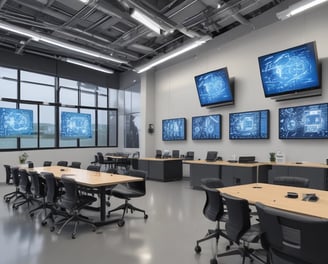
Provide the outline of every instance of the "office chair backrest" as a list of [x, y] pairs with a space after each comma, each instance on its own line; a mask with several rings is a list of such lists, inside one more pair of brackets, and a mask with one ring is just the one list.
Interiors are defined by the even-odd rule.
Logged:
[[132, 154], [132, 158], [135, 159], [139, 159], [140, 157], [140, 153], [138, 150], [137, 152], [135, 152]]
[[104, 157], [102, 153], [101, 152], [97, 152], [98, 160], [100, 164], [104, 163]]
[[179, 150], [172, 150], [172, 158], [179, 158], [180, 154], [179, 155]]
[[46, 192], [45, 187], [45, 182], [40, 176], [37, 172], [31, 171], [33, 172], [29, 172], [29, 174], [31, 178], [31, 192], [33, 193], [34, 197], [45, 197]]
[[128, 175], [130, 176], [139, 177], [145, 179], [142, 181], [134, 182], [130, 182], [129, 181], [128, 186], [134, 189], [136, 189], [144, 194], [146, 193], [146, 184], [145, 184], [147, 173], [146, 171], [138, 170], [129, 170]]
[[51, 166], [52, 165], [52, 161], [44, 161], [43, 165], [44, 167]]
[[18, 187], [20, 182], [19, 169], [18, 167], [15, 167], [11, 168], [11, 169], [13, 180], [13, 184], [17, 187]]
[[28, 167], [29, 168], [34, 168], [34, 163], [31, 161], [27, 161]]
[[205, 191], [206, 195], [206, 200], [205, 204], [203, 208], [203, 213], [206, 218], [212, 221], [219, 221], [223, 215], [224, 211], [223, 201], [222, 198], [221, 193], [215, 188], [219, 188], [223, 187], [221, 180], [211, 178], [201, 179], [201, 186], [204, 191]]
[[273, 184], [288, 186], [299, 187], [308, 188], [310, 184], [310, 180], [306, 178], [301, 177], [289, 176], [278, 176], [273, 178]]
[[19, 182], [19, 186], [21, 190], [27, 193], [30, 193], [31, 189], [31, 182], [30, 182], [28, 174], [26, 170], [24, 169], [19, 169], [19, 174], [20, 178]]
[[189, 160], [193, 160], [194, 158], [194, 152], [192, 151], [188, 151], [186, 154], [186, 155], [185, 159]]
[[207, 152], [206, 161], [215, 161], [217, 157], [218, 152], [216, 151], [209, 151]]
[[98, 171], [99, 173], [100, 169], [100, 166], [96, 165], [89, 165], [87, 168], [87, 170], [92, 171]]
[[70, 167], [75, 168], [81, 168], [81, 162], [73, 161], [70, 166]]
[[57, 164], [58, 166], [62, 166], [67, 167], [68, 166], [68, 162], [66, 161], [58, 161]]
[[12, 177], [11, 178], [12, 172], [11, 174], [11, 169], [10, 165], [4, 165], [6, 174], [6, 183], [10, 183], [9, 182]]
[[238, 242], [243, 235], [251, 226], [250, 221], [250, 217], [249, 204], [247, 200], [231, 196], [232, 195], [222, 194], [224, 198], [227, 207], [228, 215], [229, 219], [226, 224], [226, 229], [228, 237], [233, 241]]
[[288, 264], [324, 264], [328, 263], [328, 252], [326, 243], [328, 235], [328, 220], [315, 217], [307, 216], [289, 212], [269, 207], [257, 202], [256, 206], [260, 222], [261, 228], [263, 232], [266, 243], [269, 248], [272, 260], [270, 263], [275, 264], [285, 263]]
[[54, 173], [45, 172], [41, 172], [41, 176], [45, 178], [46, 184], [46, 198], [48, 203], [52, 203], [52, 204], [56, 203], [57, 199], [59, 195], [58, 183], [53, 174]]
[[77, 206], [79, 201], [78, 188], [78, 186], [76, 182], [73, 178], [62, 176], [61, 180], [64, 186], [65, 192], [61, 200], [61, 206], [62, 206], [67, 209], [70, 210], [76, 209]]

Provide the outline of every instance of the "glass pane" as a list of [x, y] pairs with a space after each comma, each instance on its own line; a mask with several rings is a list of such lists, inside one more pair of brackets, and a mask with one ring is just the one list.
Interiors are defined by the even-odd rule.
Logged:
[[112, 108], [117, 108], [118, 106], [118, 90], [114, 89], [110, 89], [112, 88], [108, 89], [109, 97], [109, 107]]
[[107, 134], [108, 136], [107, 122], [108, 118], [107, 117], [107, 111], [98, 110], [98, 146], [107, 146]]
[[[15, 137], [0, 137], [0, 149], [16, 149], [17, 147], [17, 138]], [[0, 101], [0, 107], [11, 108], [16, 108], [16, 104], [15, 103]]]
[[107, 98], [108, 100], [107, 92], [107, 88], [105, 88], [99, 87], [98, 90], [98, 106], [101, 107], [106, 107], [107, 109]]
[[132, 89], [131, 98], [131, 113], [136, 113], [140, 112], [140, 87], [139, 85], [135, 85]]
[[71, 88], [75, 88], [76, 90], [78, 86], [78, 82], [73, 80], [61, 78], [59, 78], [59, 86], [64, 87]]
[[131, 94], [132, 94], [130, 90], [125, 90], [124, 97], [124, 113], [126, 114], [130, 114], [131, 112]]
[[[77, 139], [71, 139], [63, 138], [59, 137], [59, 146], [62, 147], [77, 147]], [[59, 115], [60, 116], [61, 116], [61, 112], [77, 112], [76, 109], [72, 108], [60, 108]], [[59, 132], [61, 135], [61, 127], [62, 123], [60, 118], [60, 126], [59, 128], [60, 132]]]
[[51, 106], [40, 106], [40, 148], [44, 148], [55, 147], [55, 107]]
[[21, 81], [26, 81], [38, 83], [43, 84], [47, 84], [53, 86], [54, 86], [55, 82], [55, 78], [52, 76], [41, 74], [35, 73], [33, 72], [21, 71]]
[[92, 132], [92, 138], [82, 139], [80, 139], [80, 146], [95, 146], [95, 110], [83, 109], [81, 109], [80, 113], [82, 113], [91, 114], [91, 118]]
[[0, 91], [1, 97], [6, 98], [17, 98], [17, 70], [1, 67], [0, 68]]
[[109, 130], [109, 146], [112, 147], [116, 147], [117, 145], [117, 125], [118, 115], [117, 111], [109, 111], [109, 122], [108, 126]]
[[28, 100], [46, 102], [54, 102], [55, 100], [55, 90], [54, 86], [47, 86], [39, 84], [21, 82], [21, 99], [24, 100]]
[[78, 90], [75, 90], [63, 88], [61, 86], [60, 91], [60, 103], [64, 104], [65, 105], [78, 105]]
[[37, 113], [38, 109], [37, 110], [37, 105], [24, 104], [20, 104], [20, 109], [26, 109], [33, 110], [33, 131], [32, 135], [26, 136], [21, 137], [21, 147], [22, 149], [27, 148], [37, 148], [38, 146], [37, 142], [38, 130], [37, 123], [38, 125], [37, 115], [38, 117]]
[[85, 92], [81, 92], [81, 105], [84, 106], [95, 106], [95, 101], [96, 95], [95, 93]]
[[133, 114], [129, 115], [126, 115], [125, 118], [125, 148], [139, 148], [139, 141], [140, 121], [140, 114]]

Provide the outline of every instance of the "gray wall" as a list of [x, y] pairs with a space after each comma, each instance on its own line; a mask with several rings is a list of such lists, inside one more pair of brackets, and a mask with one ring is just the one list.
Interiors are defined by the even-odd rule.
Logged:
[[[153, 156], [156, 149], [179, 149], [183, 153], [190, 150], [195, 151], [195, 158], [205, 158], [207, 150], [217, 150], [224, 159], [230, 159], [234, 152], [237, 156], [244, 155], [255, 155], [258, 161], [268, 161], [270, 152], [282, 151], [286, 156], [286, 161], [301, 161], [324, 162], [328, 156], [326, 149], [328, 140], [278, 140], [278, 108], [283, 107], [325, 102], [328, 102], [327, 88], [328, 84], [328, 39], [327, 35], [328, 15], [328, 5], [326, 4], [310, 12], [284, 21], [280, 21], [268, 26], [252, 31], [248, 34], [234, 39], [231, 34], [236, 34], [243, 31], [240, 27], [226, 36], [219, 37], [206, 44], [199, 49], [188, 53], [187, 58], [183, 61], [172, 63], [154, 71], [154, 86], [153, 109], [149, 108], [145, 111], [155, 113], [155, 134], [147, 137], [154, 137], [154, 144], [152, 148], [144, 151], [143, 156]], [[278, 102], [264, 97], [259, 72], [257, 58], [262, 55], [299, 45], [310, 41], [316, 41], [319, 58], [322, 64], [322, 83], [323, 93], [321, 97], [316, 97]], [[220, 68], [227, 66], [231, 77], [235, 78], [235, 105], [209, 109], [200, 107], [193, 77], [204, 72]], [[228, 129], [229, 122], [228, 118], [230, 112], [240, 112], [259, 109], [270, 109], [271, 121], [271, 135], [269, 140], [243, 140], [233, 141], [229, 140]], [[222, 140], [214, 141], [191, 141], [191, 120], [192, 116], [204, 115], [218, 113], [222, 114], [223, 120]], [[161, 120], [176, 117], [187, 117], [187, 140], [176, 142], [163, 142], [161, 138]], [[227, 42], [225, 37], [232, 41]], [[263, 20], [258, 23], [263, 25]], [[144, 73], [144, 78], [148, 77]]]

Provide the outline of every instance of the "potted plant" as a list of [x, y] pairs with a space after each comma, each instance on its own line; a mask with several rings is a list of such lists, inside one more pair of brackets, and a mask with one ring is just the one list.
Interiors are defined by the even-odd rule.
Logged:
[[28, 154], [25, 152], [19, 156], [19, 163], [21, 164], [25, 164], [26, 161], [28, 157]]
[[275, 162], [276, 160], [276, 153], [275, 152], [271, 152], [269, 153], [270, 157], [270, 162]]

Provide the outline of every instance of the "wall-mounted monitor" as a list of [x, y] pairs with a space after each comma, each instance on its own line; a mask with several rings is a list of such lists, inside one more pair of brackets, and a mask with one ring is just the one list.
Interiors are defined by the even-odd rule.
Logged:
[[31, 110], [20, 109], [6, 108], [0, 108], [0, 137], [17, 137], [27, 135], [31, 135], [33, 132], [33, 111]]
[[203, 107], [212, 107], [230, 104], [234, 104], [234, 97], [232, 84], [230, 83], [228, 71], [226, 67], [220, 69], [208, 72], [198, 75], [194, 77], [200, 104]]
[[282, 108], [279, 109], [279, 139], [323, 139], [328, 138], [328, 103], [318, 104], [301, 106]]
[[80, 138], [92, 138], [91, 114], [88, 114], [72, 112], [61, 112], [61, 138], [65, 139]]
[[255, 111], [244, 112], [234, 113], [229, 113], [229, 139], [235, 140], [236, 139], [269, 139], [269, 134], [270, 114], [269, 110], [257, 110]]
[[221, 116], [220, 114], [216, 114], [214, 115], [200, 116], [192, 117], [192, 139], [195, 140], [200, 140], [217, 139], [221, 139]]
[[298, 46], [259, 57], [258, 59], [262, 84], [265, 96], [266, 97], [270, 97], [277, 100], [284, 100], [317, 95], [321, 95], [320, 72], [320, 67], [319, 67], [315, 42], [310, 42]]
[[175, 118], [173, 119], [168, 119], [162, 120], [162, 140], [165, 141], [184, 140], [186, 139], [186, 119], [184, 118]]

